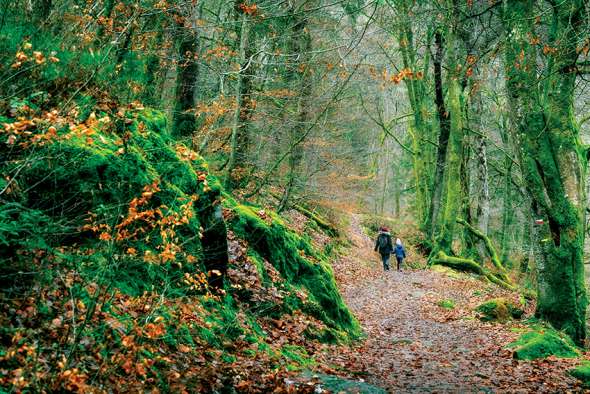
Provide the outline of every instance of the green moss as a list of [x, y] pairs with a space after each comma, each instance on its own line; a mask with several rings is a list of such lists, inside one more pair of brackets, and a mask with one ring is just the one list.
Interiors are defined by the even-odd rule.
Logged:
[[446, 300], [441, 300], [437, 302], [437, 305], [443, 308], [451, 310], [455, 308], [456, 305], [454, 300], [448, 299], [444, 299]]
[[[183, 148], [167, 134], [165, 114], [150, 109], [127, 113], [136, 120], [125, 131], [130, 137], [125, 141], [106, 126], [97, 126], [91, 140], [82, 135], [72, 135], [27, 151], [31, 165], [22, 170], [19, 178], [20, 192], [10, 194], [8, 203], [0, 206], [0, 243], [8, 243], [29, 250], [79, 245], [78, 250], [93, 250], [82, 258], [85, 277], [92, 278], [106, 273], [118, 288], [127, 294], [136, 295], [167, 283], [172, 284], [169, 295], [183, 295], [177, 290], [184, 287], [182, 279], [184, 272], [194, 273], [203, 270], [201, 263], [204, 255], [200, 228], [209, 221], [220, 194], [217, 180], [208, 174], [205, 181], [198, 176], [207, 173], [203, 159], [185, 160], [177, 151]], [[140, 197], [145, 187], [156, 181], [160, 189], [142, 209], [161, 209], [163, 215], [184, 214], [183, 208], [194, 196], [196, 200], [190, 209], [191, 215], [187, 223], [175, 227], [176, 243], [182, 246], [182, 252], [176, 255], [176, 261], [163, 264], [146, 264], [140, 257], [147, 251], [158, 254], [164, 241], [157, 226], [149, 229], [142, 236], [114, 243], [98, 241], [98, 233], [80, 230], [92, 212], [94, 224], [108, 226], [109, 230], [101, 230], [114, 236], [114, 228], [128, 212], [129, 203], [135, 198]], [[1, 164], [3, 173], [12, 173], [19, 157]], [[11, 259], [9, 266], [16, 267], [18, 256], [3, 256], [2, 262]], [[189, 255], [195, 257], [200, 262], [191, 264], [183, 259]], [[138, 255], [134, 258], [124, 252], [129, 248], [135, 249]], [[69, 130], [65, 129], [57, 132], [63, 137]], [[184, 263], [182, 269], [176, 262]], [[0, 267], [2, 273], [8, 268]], [[118, 254], [116, 261], [111, 257]]]
[[270, 283], [270, 279], [267, 272], [266, 271], [262, 257], [254, 250], [250, 249], [248, 251], [248, 256], [250, 260], [250, 261], [254, 263], [257, 269], [260, 278], [263, 284], [264, 285], [268, 285]]
[[548, 357], [552, 355], [563, 358], [574, 358], [579, 356], [579, 352], [571, 339], [565, 335], [549, 328], [538, 328], [534, 330], [523, 334], [516, 341], [511, 343], [507, 347], [513, 349], [513, 358], [521, 360], [530, 360]]
[[448, 267], [440, 265], [433, 265], [429, 268], [433, 271], [438, 272], [447, 276], [454, 279], [459, 279], [464, 278], [466, 274]]
[[281, 355], [296, 364], [296, 369], [307, 368], [311, 367], [315, 365], [315, 360], [308, 355], [307, 351], [303, 347], [294, 345], [284, 345], [281, 349]]
[[330, 327], [345, 331], [354, 336], [361, 334], [359, 325], [344, 303], [339, 292], [330, 266], [323, 255], [313, 250], [312, 246], [300, 236], [288, 230], [283, 221], [278, 219], [273, 215], [254, 207], [239, 204], [226, 194], [224, 205], [233, 211], [234, 215], [229, 221], [230, 228], [237, 234], [247, 240], [251, 248], [268, 261], [277, 269], [289, 284], [296, 286], [304, 286], [310, 294], [311, 302], [315, 302], [319, 307], [313, 311], [314, 316], [327, 323]]
[[583, 386], [587, 388], [590, 387], [590, 361], [583, 361], [581, 364], [572, 369], [568, 371], [569, 374], [582, 382]]
[[482, 321], [506, 321], [512, 318], [516, 319], [520, 319], [524, 313], [524, 311], [516, 306], [511, 302], [503, 298], [497, 298], [495, 299], [489, 300], [483, 303], [476, 308], [476, 312], [481, 316], [479, 316]]

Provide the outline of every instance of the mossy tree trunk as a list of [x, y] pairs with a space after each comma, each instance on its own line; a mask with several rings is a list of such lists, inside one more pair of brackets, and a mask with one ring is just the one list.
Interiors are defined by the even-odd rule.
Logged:
[[434, 183], [442, 181], [439, 212], [432, 216], [432, 237], [434, 241], [431, 257], [441, 251], [453, 256], [453, 242], [456, 230], [456, 220], [464, 203], [463, 198], [464, 191], [461, 184], [461, 172], [464, 149], [465, 132], [464, 128], [467, 109], [464, 97], [465, 73], [458, 65], [457, 57], [463, 56], [462, 43], [457, 35], [458, 17], [456, 9], [458, 5], [453, 1], [448, 1], [449, 12], [447, 24], [439, 26], [440, 36], [435, 38], [438, 47], [445, 46], [444, 65], [447, 71], [446, 80], [446, 102], [444, 97], [436, 97], [440, 131], [439, 144], [439, 154], [444, 137], [443, 133], [448, 132], [448, 138], [445, 157], [437, 157], [437, 162], [444, 160], [442, 166], [442, 175], [435, 175]]
[[145, 80], [145, 84], [142, 95], [143, 102], [147, 105], [156, 107], [160, 104], [161, 80], [161, 65], [159, 48], [164, 38], [164, 29], [160, 15], [155, 15], [147, 19], [146, 26], [153, 30], [156, 25], [156, 38], [150, 44], [150, 51], [146, 63]]
[[175, 36], [178, 47], [178, 58], [174, 109], [172, 125], [172, 130], [173, 134], [183, 137], [189, 136], [194, 132], [196, 119], [194, 111], [198, 86], [199, 67], [198, 60], [200, 49], [200, 41], [197, 24], [198, 16], [199, 13], [196, 5], [190, 5], [186, 16], [180, 20], [186, 23], [178, 23], [176, 27]]
[[252, 99], [252, 91], [253, 87], [252, 80], [253, 74], [252, 67], [253, 49], [250, 42], [251, 18], [241, 7], [242, 1], [235, 1], [235, 11], [238, 23], [238, 48], [240, 67], [237, 76], [235, 95], [235, 104], [236, 106], [232, 123], [232, 127], [230, 153], [226, 170], [224, 184], [225, 188], [229, 191], [241, 188], [245, 185], [246, 166], [248, 162], [248, 154], [251, 140], [249, 127], [254, 110], [254, 102]]
[[536, 209], [542, 216], [545, 223], [539, 226], [541, 254], [543, 258], [536, 262], [538, 271], [538, 292], [537, 315], [570, 335], [578, 344], [582, 344], [586, 336], [585, 320], [587, 302], [584, 279], [583, 251], [586, 198], [585, 194], [586, 154], [580, 143], [579, 131], [573, 122], [573, 100], [576, 75], [577, 46], [583, 22], [584, 0], [554, 3], [551, 8], [549, 38], [548, 46], [556, 50], [545, 51], [548, 67], [541, 81], [537, 80], [537, 54], [529, 36], [534, 35], [534, 0], [505, 1], [503, 19], [508, 35], [505, 60], [507, 88], [512, 100], [517, 121], [517, 144], [522, 148], [522, 167], [528, 190]]
[[[427, 231], [431, 224], [430, 206], [431, 200], [431, 185], [433, 177], [433, 173], [430, 163], [434, 155], [434, 150], [429, 141], [434, 134], [431, 116], [432, 99], [429, 94], [429, 87], [426, 82], [430, 65], [429, 51], [426, 51], [422, 65], [418, 65], [417, 58], [419, 58], [410, 18], [407, 17], [414, 3], [408, 0], [396, 0], [394, 4], [399, 13], [398, 24], [398, 40], [404, 68], [421, 73], [423, 78], [403, 79], [407, 89], [408, 98], [413, 115], [407, 129], [411, 137], [413, 156], [412, 161], [415, 190], [415, 212], [418, 222], [423, 230]], [[431, 40], [432, 34], [428, 33], [427, 41]]]
[[450, 131], [447, 155], [445, 164], [444, 179], [444, 189], [442, 199], [442, 208], [436, 231], [434, 251], [443, 251], [448, 254], [452, 254], [452, 244], [455, 232], [456, 222], [462, 202], [461, 190], [461, 176], [460, 172], [463, 148], [464, 133], [463, 130], [463, 100], [461, 90], [456, 79], [449, 78], [448, 96], [450, 123]]
[[451, 123], [450, 114], [446, 107], [445, 103], [443, 87], [442, 64], [444, 59], [443, 34], [438, 30], [435, 34], [435, 53], [433, 61], [433, 69], [435, 93], [435, 99], [439, 128], [438, 145], [436, 159], [436, 166], [434, 172], [432, 192], [429, 211], [430, 215], [428, 233], [429, 238], [434, 239], [438, 230], [439, 219], [442, 203], [444, 183], [443, 182], [447, 159], [447, 153], [451, 129]]
[[[470, 204], [471, 198], [465, 202], [469, 205], [473, 205], [469, 209], [473, 214], [472, 223], [483, 235], [488, 236], [489, 223], [490, 217], [490, 193], [486, 138], [480, 134], [480, 130], [476, 130], [477, 134], [474, 137], [475, 152], [474, 156], [475, 160], [475, 174], [473, 181], [474, 187], [473, 198], [473, 202]], [[485, 248], [481, 241], [476, 243], [475, 247], [479, 257], [482, 262], [485, 255]], [[474, 113], [479, 113], [478, 108], [474, 108]]]
[[209, 285], [217, 289], [222, 288], [223, 284], [223, 279], [226, 275], [228, 267], [229, 261], [227, 237], [227, 230], [219, 200], [215, 200], [216, 205], [209, 207], [201, 212], [201, 218], [203, 230], [203, 235], [201, 239], [201, 243], [203, 248], [203, 262], [209, 274]]
[[503, 145], [505, 151], [504, 168], [505, 172], [503, 178], [502, 219], [500, 241], [501, 261], [507, 261], [510, 252], [509, 237], [511, 229], [512, 219], [514, 215], [513, 209], [512, 192], [512, 174], [513, 160], [509, 155], [510, 143], [509, 139], [510, 135], [507, 129], [507, 125], [505, 123], [501, 125], [500, 131]]

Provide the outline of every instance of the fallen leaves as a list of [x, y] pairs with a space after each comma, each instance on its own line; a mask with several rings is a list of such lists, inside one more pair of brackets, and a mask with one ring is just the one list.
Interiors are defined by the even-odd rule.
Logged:
[[[515, 339], [522, 324], [515, 322], [508, 324], [483, 323], [476, 319], [474, 309], [488, 298], [503, 297], [519, 302], [518, 294], [485, 283], [467, 275], [449, 276], [444, 273], [427, 270], [405, 270], [401, 272], [382, 272], [377, 256], [372, 256], [372, 264], [367, 265], [366, 256], [371, 255], [371, 242], [359, 231], [358, 218], [353, 218], [351, 226], [357, 249], [336, 263], [335, 270], [345, 282], [341, 284], [346, 301], [358, 317], [368, 336], [366, 342], [351, 352], [327, 354], [327, 361], [343, 365], [348, 361], [355, 369], [368, 373], [367, 381], [395, 392], [433, 392], [441, 390], [445, 392], [565, 392], [579, 389], [578, 383], [565, 372], [575, 363], [571, 360], [551, 358], [530, 362], [513, 361], [512, 351], [503, 348]], [[443, 300], [454, 300], [452, 309], [441, 306], [448, 304]], [[535, 305], [528, 304], [527, 313], [532, 314]], [[355, 278], [359, 272], [364, 275]]]

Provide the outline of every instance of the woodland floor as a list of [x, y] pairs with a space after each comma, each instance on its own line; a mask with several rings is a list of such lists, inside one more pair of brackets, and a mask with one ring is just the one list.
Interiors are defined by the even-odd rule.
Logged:
[[[358, 318], [367, 334], [367, 338], [360, 347], [328, 355], [328, 359], [336, 364], [349, 366], [361, 374], [366, 382], [382, 387], [391, 392], [453, 392], [495, 392], [525, 393], [538, 392], [582, 392], [580, 385], [565, 372], [580, 361], [552, 358], [535, 361], [517, 361], [512, 358], [512, 352], [504, 347], [527, 328], [521, 323], [514, 322], [505, 324], [480, 322], [475, 316], [474, 308], [485, 300], [500, 296], [517, 300], [519, 296], [465, 275], [450, 276], [444, 272], [405, 269], [400, 272], [395, 271], [383, 272], [379, 258], [373, 251], [373, 243], [362, 231], [359, 217], [352, 217], [350, 233], [353, 243], [352, 252], [340, 260], [334, 267], [337, 279], [347, 303]], [[442, 300], [452, 300], [456, 305], [454, 309], [445, 309], [437, 304]], [[534, 305], [527, 305], [527, 315], [534, 309]]]

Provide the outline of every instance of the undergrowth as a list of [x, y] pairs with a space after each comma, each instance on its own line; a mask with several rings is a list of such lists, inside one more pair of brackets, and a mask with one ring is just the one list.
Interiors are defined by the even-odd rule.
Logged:
[[[163, 114], [134, 105], [112, 111], [97, 109], [74, 118], [21, 105], [3, 119], [2, 140], [11, 142], [0, 145], [2, 182], [0, 186], [0, 324], [0, 388], [10, 391], [90, 391], [115, 384], [123, 391], [148, 389], [209, 391], [231, 386], [263, 391], [281, 384], [283, 374], [316, 365], [313, 358], [323, 342], [346, 341], [361, 334], [358, 324], [342, 301], [325, 255], [312, 248], [309, 240], [289, 230], [277, 214], [241, 204], [224, 192], [199, 155], [170, 138]], [[228, 244], [231, 261], [228, 268], [216, 261]], [[225, 217], [230, 232], [219, 231]]]

